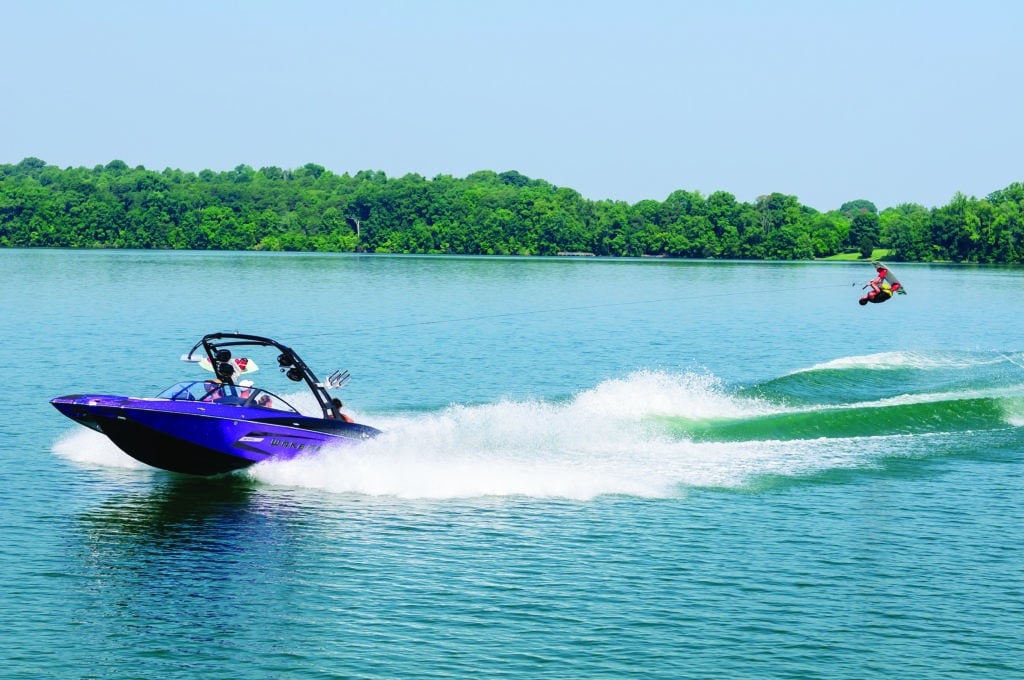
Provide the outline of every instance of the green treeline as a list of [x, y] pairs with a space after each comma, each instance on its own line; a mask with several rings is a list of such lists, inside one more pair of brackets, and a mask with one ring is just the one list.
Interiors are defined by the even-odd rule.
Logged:
[[929, 209], [912, 203], [878, 211], [870, 201], [856, 199], [826, 214], [800, 204], [795, 196], [773, 193], [748, 204], [721, 190], [707, 196], [679, 189], [663, 201], [645, 200], [632, 205], [619, 201], [584, 199], [578, 192], [514, 172], [480, 171], [462, 179], [441, 175], [429, 180], [414, 173], [394, 180], [376, 171], [337, 175], [314, 163], [292, 170], [239, 166], [228, 172], [132, 169], [119, 160], [103, 166], [60, 169], [34, 157], [13, 165], [0, 165], [0, 247], [134, 248], [519, 255], [553, 255], [570, 252], [610, 256], [660, 256], [741, 259], [811, 259], [851, 252], [867, 257], [874, 248], [890, 249], [891, 260], [1002, 263], [1024, 263], [1024, 183], [1014, 183], [981, 199], [956, 194], [948, 205]]

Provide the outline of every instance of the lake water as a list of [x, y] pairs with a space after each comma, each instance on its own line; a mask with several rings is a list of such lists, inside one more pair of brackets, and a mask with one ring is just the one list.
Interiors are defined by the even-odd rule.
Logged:
[[[910, 294], [880, 305], [856, 305], [872, 267], [861, 263], [770, 263], [106, 251], [0, 250], [0, 329], [5, 342], [0, 501], [0, 636], [4, 677], [273, 678], [710, 678], [1024, 677], [1024, 269], [903, 264], [895, 267]], [[348, 413], [386, 433], [368, 444], [210, 480], [175, 475], [138, 465], [100, 436], [63, 418], [47, 402], [52, 396], [87, 392], [147, 395], [202, 372], [179, 359], [204, 333], [220, 330], [268, 335], [294, 347], [318, 374], [348, 368], [354, 379], [342, 392]]]

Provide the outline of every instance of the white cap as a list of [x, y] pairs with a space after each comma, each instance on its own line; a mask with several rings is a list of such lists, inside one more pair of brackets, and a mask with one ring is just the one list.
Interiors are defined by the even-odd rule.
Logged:
[[243, 380], [239, 382], [239, 386], [244, 387], [252, 387], [254, 383], [253, 382], [252, 380]]

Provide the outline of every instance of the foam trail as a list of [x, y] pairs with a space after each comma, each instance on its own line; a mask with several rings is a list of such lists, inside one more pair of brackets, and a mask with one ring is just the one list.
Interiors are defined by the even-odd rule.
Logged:
[[580, 393], [575, 399], [575, 406], [587, 415], [632, 419], [656, 416], [673, 416], [697, 419], [720, 417], [734, 418], [767, 413], [771, 408], [757, 399], [738, 399], [726, 393], [719, 379], [711, 375], [691, 373], [678, 375], [657, 371], [637, 371], [626, 378], [607, 380], [593, 389]]
[[620, 380], [609, 380], [563, 404], [540, 401], [505, 401], [483, 406], [453, 406], [434, 414], [373, 419], [386, 434], [357, 447], [340, 447], [298, 460], [259, 464], [248, 471], [252, 477], [266, 483], [322, 489], [331, 492], [432, 499], [492, 496], [520, 496], [585, 500], [610, 493], [653, 498], [678, 497], [689, 487], [737, 487], [754, 475], [772, 472], [795, 473], [863, 459], [863, 445], [837, 442], [781, 442], [699, 443], [667, 436], [654, 415], [690, 418], [742, 417], [764, 412], [768, 407], [758, 402], [728, 396], [714, 378], [689, 374], [682, 376], [643, 371]]
[[496, 496], [588, 500], [601, 495], [625, 495], [649, 498], [670, 498], [684, 496], [688, 488], [742, 488], [755, 477], [765, 475], [802, 475], [826, 469], [860, 467], [895, 447], [906, 450], [911, 436], [807, 440], [706, 443], [667, 439], [649, 434], [635, 438], [601, 429], [570, 441], [543, 424], [503, 440], [500, 426], [490, 430], [464, 431], [487, 407], [468, 414], [447, 413], [394, 424], [384, 436], [358, 447], [340, 448], [293, 461], [266, 463], [251, 467], [247, 474], [264, 483], [319, 489], [334, 493], [347, 493], [417, 499], [445, 499]]
[[824, 370], [863, 369], [885, 370], [909, 368], [914, 369], [968, 369], [979, 366], [991, 365], [1013, 360], [1001, 354], [977, 353], [934, 353], [899, 351], [891, 351], [866, 355], [843, 357], [815, 365], [805, 369], [799, 369], [796, 373]]

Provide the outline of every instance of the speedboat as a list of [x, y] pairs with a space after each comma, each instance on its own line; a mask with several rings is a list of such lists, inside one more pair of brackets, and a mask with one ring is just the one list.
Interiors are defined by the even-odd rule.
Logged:
[[[268, 460], [287, 460], [328, 447], [355, 445], [380, 434], [380, 430], [354, 422], [341, 411], [342, 404], [327, 391], [342, 387], [349, 380], [349, 373], [336, 371], [321, 382], [294, 350], [267, 337], [234, 333], [214, 333], [203, 336], [182, 359], [214, 373], [212, 378], [178, 382], [151, 398], [93, 394], [75, 394], [55, 398], [50, 401], [66, 417], [102, 433], [128, 455], [148, 465], [178, 473], [207, 476], [231, 472]], [[276, 393], [257, 386], [247, 376], [259, 369], [256, 361], [247, 354], [252, 351], [277, 354], [276, 365], [283, 377], [294, 383], [304, 383], [317, 405], [313, 406], [304, 391], [288, 398], [304, 404], [305, 414]]]

